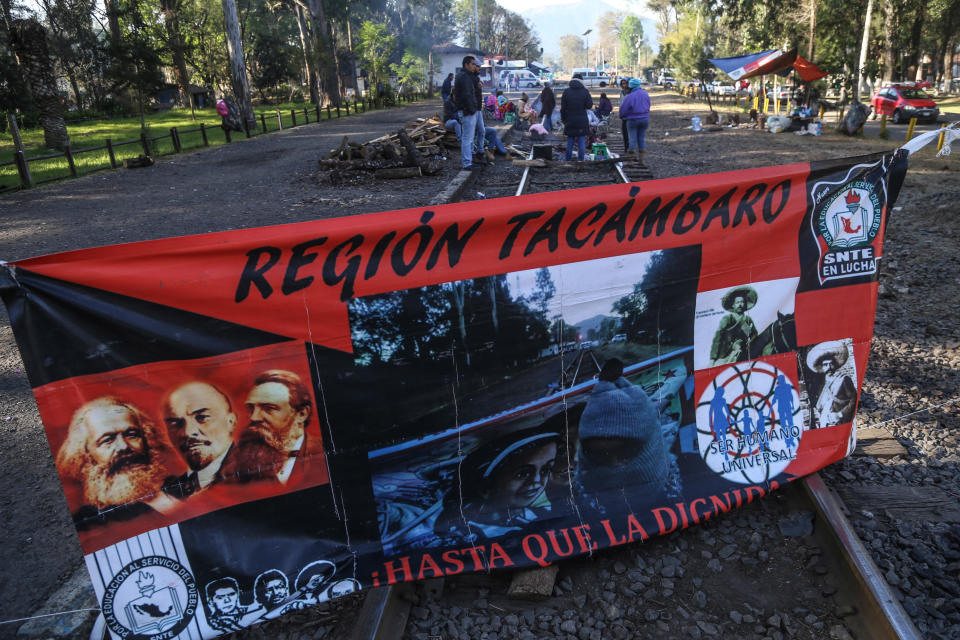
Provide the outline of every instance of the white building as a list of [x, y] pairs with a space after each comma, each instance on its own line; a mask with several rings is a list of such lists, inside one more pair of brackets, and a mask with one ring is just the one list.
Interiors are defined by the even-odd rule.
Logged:
[[434, 70], [435, 68], [434, 83], [437, 87], [441, 86], [449, 73], [455, 74], [462, 68], [462, 61], [465, 56], [472, 55], [481, 63], [484, 57], [483, 53], [475, 48], [469, 47], [464, 47], [449, 43], [432, 46]]

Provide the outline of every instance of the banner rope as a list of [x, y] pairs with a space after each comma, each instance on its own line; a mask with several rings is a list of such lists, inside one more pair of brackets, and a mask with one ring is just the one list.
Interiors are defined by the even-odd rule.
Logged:
[[944, 406], [960, 401], [960, 396], [957, 396], [937, 405], [933, 405], [892, 418], [883, 421], [878, 423], [873, 423], [865, 426], [875, 427], [892, 422], [898, 421], [913, 415], [931, 411]]
[[24, 622], [36, 619], [47, 617], [57, 616], [71, 613], [86, 612], [92, 611], [101, 612], [101, 608], [85, 608], [81, 609], [71, 610], [38, 615], [14, 619], [2, 621], [0, 621], [0, 625], [9, 624], [19, 622]]
[[951, 155], [951, 144], [960, 137], [960, 122], [954, 122], [946, 127], [932, 130], [919, 135], [902, 145], [898, 150], [905, 150], [910, 155], [923, 148], [938, 138], [941, 134], [944, 135], [944, 142], [936, 157], [945, 157]]

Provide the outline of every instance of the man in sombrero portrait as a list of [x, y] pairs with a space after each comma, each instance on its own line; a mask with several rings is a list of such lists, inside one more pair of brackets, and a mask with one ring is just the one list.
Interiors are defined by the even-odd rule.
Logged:
[[852, 421], [855, 412], [857, 399], [857, 388], [848, 372], [843, 369], [849, 357], [848, 347], [841, 341], [832, 341], [815, 345], [808, 353], [806, 358], [807, 366], [814, 372], [824, 374], [825, 378], [816, 404], [814, 408], [816, 427], [820, 428], [843, 424]]
[[751, 287], [743, 285], [732, 289], [723, 296], [721, 304], [729, 313], [722, 318], [713, 340], [710, 357], [711, 367], [749, 359], [750, 343], [759, 335], [752, 319], [746, 312], [756, 305], [758, 296], [756, 291]]

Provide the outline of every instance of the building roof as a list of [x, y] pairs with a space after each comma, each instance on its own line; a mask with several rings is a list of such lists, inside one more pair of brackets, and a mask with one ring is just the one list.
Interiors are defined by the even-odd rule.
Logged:
[[484, 55], [482, 51], [476, 48], [470, 47], [464, 47], [451, 43], [441, 43], [432, 47], [433, 52], [441, 54], [461, 54], [465, 55], [470, 54], [474, 54], [480, 56]]

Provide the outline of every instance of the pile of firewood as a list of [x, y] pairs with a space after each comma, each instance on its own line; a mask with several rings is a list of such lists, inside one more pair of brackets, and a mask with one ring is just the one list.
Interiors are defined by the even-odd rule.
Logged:
[[332, 150], [319, 161], [329, 180], [335, 183], [347, 178], [356, 177], [364, 172], [372, 172], [375, 178], [390, 179], [434, 175], [442, 169], [442, 162], [439, 158], [446, 148], [460, 148], [455, 133], [447, 131], [437, 115], [430, 118], [422, 118], [393, 133], [362, 144], [348, 140], [345, 135], [338, 148]]

